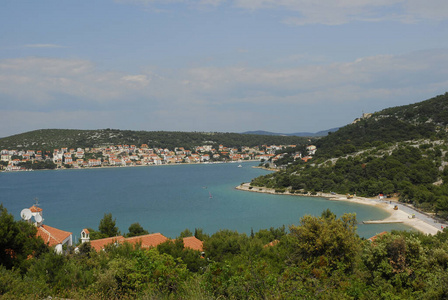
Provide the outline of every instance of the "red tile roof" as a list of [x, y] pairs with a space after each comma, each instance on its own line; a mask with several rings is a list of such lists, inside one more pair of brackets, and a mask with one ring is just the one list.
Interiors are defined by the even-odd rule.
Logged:
[[118, 242], [119, 243], [121, 243], [126, 239], [122, 236], [115, 236], [117, 237], [112, 237], [94, 240], [91, 240], [90, 242], [92, 247], [97, 251], [99, 251], [103, 249], [106, 245]]
[[203, 242], [195, 237], [193, 236], [189, 237], [187, 237], [183, 238], [184, 247], [187, 248], [193, 249], [194, 250], [203, 251]]
[[[156, 247], [161, 244], [169, 240], [168, 238], [159, 233], [150, 234], [128, 238], [121, 236], [112, 237], [90, 241], [92, 247], [97, 251], [103, 249], [106, 245], [117, 242], [122, 243], [126, 242], [132, 244], [132, 245], [141, 244], [141, 248], [149, 248]], [[203, 251], [203, 242], [196, 238], [195, 236], [183, 238], [184, 246], [185, 248], [189, 248], [194, 250]]]
[[168, 240], [168, 238], [159, 233], [154, 233], [152, 234], [128, 238], [125, 238], [122, 236], [111, 237], [102, 239], [94, 240], [90, 241], [91, 245], [94, 249], [98, 251], [102, 249], [107, 245], [113, 243], [117, 243], [115, 242], [122, 243], [127, 242], [133, 245], [140, 243], [142, 248], [148, 248], [155, 247], [160, 244]]
[[384, 231], [368, 239], [370, 242], [374, 242], [375, 240], [381, 236], [384, 236], [382, 235], [389, 233], [386, 231]]
[[265, 245], [264, 244], [264, 248], [273, 246], [277, 245], [280, 241], [278, 240], [274, 240], [269, 243]]
[[147, 235], [133, 237], [129, 238], [126, 238], [125, 241], [133, 245], [140, 243], [142, 248], [146, 248], [155, 247], [160, 244], [163, 243], [168, 240], [168, 238], [159, 233], [155, 233]]
[[51, 246], [55, 246], [59, 244], [63, 244], [61, 243], [73, 233], [65, 231], [46, 225], [42, 225], [38, 227], [37, 228], [37, 236], [42, 238], [47, 245]]
[[34, 205], [28, 209], [32, 210], [30, 211], [34, 213], [37, 212], [42, 212], [42, 209]]

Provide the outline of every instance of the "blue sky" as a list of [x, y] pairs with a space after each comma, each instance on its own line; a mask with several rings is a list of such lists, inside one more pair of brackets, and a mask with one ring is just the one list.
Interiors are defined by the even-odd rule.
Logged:
[[45, 128], [99, 129], [106, 128], [141, 130], [242, 132], [252, 130], [263, 130], [288, 133], [305, 131], [314, 132], [348, 124], [364, 112], [374, 112], [384, 108], [418, 102], [448, 92], [448, 0], [154, 0], [36, 1], [2, 0], [0, 6], [0, 137]]

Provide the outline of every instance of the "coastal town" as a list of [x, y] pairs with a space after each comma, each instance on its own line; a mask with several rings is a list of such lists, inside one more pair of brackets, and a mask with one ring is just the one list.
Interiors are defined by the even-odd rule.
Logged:
[[[264, 161], [268, 161], [273, 164], [284, 156], [280, 151], [290, 148], [296, 148], [298, 145], [263, 145], [260, 147], [226, 147], [222, 145], [215, 147], [211, 145], [204, 145], [195, 147], [191, 150], [180, 147], [175, 147], [174, 149], [160, 148], [150, 148], [147, 144], [143, 144], [139, 147], [132, 145], [111, 145], [102, 147], [90, 148], [62, 148], [52, 151], [18, 150], [11, 150], [5, 149], [1, 150], [0, 169], [4, 171], [25, 171], [35, 169], [33, 165], [46, 163], [46, 167], [41, 168], [62, 169], [77, 168], [139, 166], [191, 163], [234, 162], [253, 160]], [[294, 160], [299, 159], [306, 161], [310, 159], [316, 150], [314, 144], [307, 147], [307, 154], [302, 157], [302, 153], [298, 151], [294, 153]]]

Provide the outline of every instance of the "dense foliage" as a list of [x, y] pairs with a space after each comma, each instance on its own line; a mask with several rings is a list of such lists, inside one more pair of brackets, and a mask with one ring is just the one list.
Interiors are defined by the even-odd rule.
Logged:
[[280, 145], [303, 144], [308, 140], [304, 137], [290, 136], [280, 136], [232, 133], [204, 132], [180, 132], [158, 131], [138, 131], [111, 129], [96, 130], [43, 129], [45, 130], [37, 130], [0, 139], [0, 149], [11, 149], [22, 150], [30, 149], [34, 150], [51, 151], [64, 147], [69, 148], [89, 148], [107, 145], [123, 145], [123, 144], [139, 146], [146, 143], [150, 148], [164, 148], [173, 149], [176, 147], [183, 147], [190, 150], [194, 147], [206, 144], [213, 145], [217, 147], [221, 144], [228, 147], [255, 146], [260, 146], [265, 144], [274, 145], [272, 144]]
[[446, 146], [429, 144], [417, 145], [410, 145], [406, 143], [386, 148], [382, 150], [375, 149], [350, 156], [342, 157], [333, 160], [317, 161], [313, 166], [311, 162], [296, 164], [274, 174], [270, 174], [253, 179], [250, 185], [257, 186], [265, 186], [279, 191], [306, 192], [335, 192], [341, 194], [357, 194], [358, 196], [371, 197], [381, 194], [393, 196], [399, 196], [400, 201], [410, 203], [424, 210], [437, 212], [444, 219], [448, 216], [448, 169], [443, 171], [439, 169], [446, 156]]
[[306, 163], [291, 160], [291, 156], [285, 155], [277, 164], [286, 166], [284, 170], [254, 179], [251, 184], [255, 186], [264, 186], [282, 191], [302, 192], [300, 193], [332, 192], [370, 197], [382, 194], [399, 197], [400, 201], [412, 204], [421, 209], [437, 213], [440, 217], [448, 219], [448, 171], [445, 167], [447, 163], [448, 144], [446, 138], [448, 119], [448, 93], [426, 101], [401, 107], [387, 109], [353, 123], [326, 137], [316, 141], [317, 151], [312, 159]]
[[[0, 263], [0, 298], [5, 299], [40, 299], [50, 297], [77, 299], [247, 299], [442, 299], [448, 298], [448, 231], [440, 232], [435, 237], [412, 232], [395, 232], [380, 236], [372, 242], [359, 238], [356, 233], [356, 217], [347, 213], [338, 218], [327, 209], [320, 217], [304, 216], [299, 225], [290, 227], [287, 233], [285, 227], [260, 231], [249, 235], [222, 229], [209, 237], [199, 229], [194, 231], [204, 242], [205, 259], [199, 251], [184, 248], [181, 239], [160, 244], [157, 248], [145, 249], [134, 248], [128, 244], [108, 246], [105, 251], [95, 252], [88, 243], [82, 244], [77, 252], [71, 251], [66, 255], [58, 255], [52, 251], [34, 252], [28, 257], [16, 256], [17, 264], [11, 265], [3, 257]], [[11, 221], [11, 216], [3, 209], [0, 218], [0, 241], [8, 236], [9, 228], [27, 223]], [[180, 235], [191, 234], [188, 229]]]
[[24, 221], [15, 222], [12, 215], [9, 214], [2, 204], [0, 204], [0, 262], [2, 266], [9, 269], [13, 268], [22, 269], [26, 268], [27, 264], [27, 258], [31, 255], [39, 256], [47, 250], [42, 239], [36, 239], [36, 228], [30, 224]]
[[385, 143], [406, 141], [418, 139], [441, 139], [446, 138], [446, 129], [448, 125], [448, 93], [422, 102], [399, 107], [389, 108], [375, 113], [370, 117], [361, 119], [357, 122], [350, 124], [327, 136], [316, 141], [316, 145], [319, 150], [317, 155], [321, 157], [331, 157], [340, 156], [364, 149], [369, 148], [376, 143], [381, 142]]
[[22, 167], [28, 170], [32, 169], [33, 170], [52, 169], [56, 169], [57, 165], [51, 161], [47, 160], [43, 161], [33, 161], [21, 162], [17, 165], [20, 167]]

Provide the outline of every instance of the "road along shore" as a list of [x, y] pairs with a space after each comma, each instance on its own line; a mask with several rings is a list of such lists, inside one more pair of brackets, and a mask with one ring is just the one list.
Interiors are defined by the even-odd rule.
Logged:
[[[325, 198], [331, 201], [344, 201], [366, 205], [374, 206], [384, 210], [390, 214], [390, 216], [382, 220], [374, 220], [364, 221], [365, 224], [384, 223], [402, 223], [415, 229], [425, 234], [435, 235], [440, 231], [443, 225], [411, 208], [392, 201], [373, 198], [355, 197], [348, 199], [346, 195], [323, 193], [319, 193], [316, 195], [307, 195], [291, 193], [287, 191], [283, 193], [276, 192], [275, 189], [272, 189], [264, 187], [251, 187], [249, 183], [243, 183], [235, 188], [239, 190], [263, 193], [297, 196], [306, 196], [308, 197], [313, 196]], [[394, 209], [396, 205], [398, 209]]]

